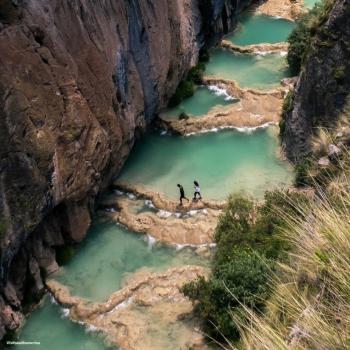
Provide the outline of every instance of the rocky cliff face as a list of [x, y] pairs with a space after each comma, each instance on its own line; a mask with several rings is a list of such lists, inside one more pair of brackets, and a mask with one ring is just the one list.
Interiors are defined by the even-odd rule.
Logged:
[[160, 108], [164, 107], [181, 80], [196, 62], [200, 48], [234, 27], [237, 14], [251, 1], [229, 0], [155, 0], [107, 0], [95, 1], [72, 0], [0, 0], [0, 259], [0, 340], [7, 331], [14, 331], [21, 322], [24, 304], [40, 296], [43, 290], [43, 275], [57, 269], [55, 253], [56, 247], [81, 241], [88, 229], [95, 196], [121, 168], [138, 134], [143, 130]]
[[297, 161], [310, 153], [310, 141], [317, 127], [331, 127], [335, 125], [338, 116], [344, 106], [347, 97], [350, 91], [350, 0], [337, 0], [331, 12], [328, 20], [319, 31], [314, 42], [311, 53], [301, 73], [295, 89], [292, 109], [286, 116], [286, 128], [284, 138], [284, 142], [287, 155], [292, 161]]

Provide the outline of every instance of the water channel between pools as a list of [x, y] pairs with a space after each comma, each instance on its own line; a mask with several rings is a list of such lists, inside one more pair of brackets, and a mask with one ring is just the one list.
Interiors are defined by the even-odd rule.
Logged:
[[[292, 168], [278, 157], [279, 149], [276, 126], [249, 132], [229, 130], [185, 137], [166, 135], [151, 131], [136, 145], [118, 179], [140, 185], [148, 189], [163, 193], [173, 199], [177, 196], [176, 184], [181, 181], [188, 193], [192, 191], [192, 182], [195, 178], [200, 182], [204, 196], [213, 199], [224, 199], [232, 192], [242, 192], [261, 199], [265, 190], [289, 185], [292, 178]], [[151, 245], [147, 237], [129, 231], [110, 221], [96, 219], [84, 242], [80, 245], [74, 258], [60, 270], [55, 279], [68, 286], [73, 294], [96, 301], [105, 300], [113, 292], [121, 288], [125, 279], [141, 269], [149, 269], [153, 271], [163, 271], [167, 268], [189, 264], [207, 266], [209, 262], [195, 253], [194, 249], [186, 248], [179, 250], [157, 243]], [[100, 350], [108, 348], [101, 339], [65, 317], [65, 310], [52, 302], [48, 295], [42, 304], [28, 319], [18, 340], [29, 341], [41, 341], [41, 349], [60, 350]], [[280, 80], [289, 75], [285, 60], [284, 54], [262, 55], [235, 55], [228, 51], [217, 49], [211, 51], [211, 59], [207, 65], [206, 74], [235, 80], [243, 87], [251, 87], [265, 89], [277, 86]], [[292, 23], [263, 16], [242, 16], [239, 29], [227, 38], [236, 44], [246, 45], [251, 43], [284, 41], [293, 26]], [[170, 117], [176, 117], [182, 112], [199, 117], [214, 108], [236, 102], [225, 93], [214, 88], [198, 87], [194, 96], [168, 112]], [[39, 349], [37, 345], [26, 345], [27, 350]], [[23, 347], [15, 346], [16, 350]]]

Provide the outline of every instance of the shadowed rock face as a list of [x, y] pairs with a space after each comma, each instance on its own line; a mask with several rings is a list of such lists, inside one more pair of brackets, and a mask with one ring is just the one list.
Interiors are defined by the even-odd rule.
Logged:
[[289, 159], [297, 161], [311, 152], [310, 144], [311, 138], [317, 127], [331, 127], [335, 125], [338, 116], [344, 105], [350, 90], [350, 24], [349, 20], [350, 12], [350, 0], [337, 0], [330, 14], [329, 18], [318, 35], [311, 53], [301, 73], [294, 92], [293, 107], [292, 111], [286, 115], [286, 129], [284, 137], [285, 150]]
[[201, 1], [191, 0], [158, 1], [124, 0], [89, 1], [0, 0], [0, 251], [0, 287], [0, 340], [7, 331], [16, 330], [21, 320], [22, 303], [39, 296], [43, 290], [42, 274], [56, 270], [55, 247], [70, 243], [80, 242], [88, 229], [95, 196], [121, 168], [137, 136], [152, 119], [156, 112], [165, 105], [181, 80], [196, 62], [200, 48], [208, 42], [234, 27], [237, 14], [252, 1], [224, 0], [211, 0], [205, 7]]

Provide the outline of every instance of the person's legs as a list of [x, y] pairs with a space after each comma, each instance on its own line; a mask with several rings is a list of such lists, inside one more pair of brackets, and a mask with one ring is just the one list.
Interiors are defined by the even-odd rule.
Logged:
[[197, 199], [197, 193], [198, 195], [200, 200], [202, 198], [200, 192], [197, 192], [197, 190], [194, 194], [194, 199]]

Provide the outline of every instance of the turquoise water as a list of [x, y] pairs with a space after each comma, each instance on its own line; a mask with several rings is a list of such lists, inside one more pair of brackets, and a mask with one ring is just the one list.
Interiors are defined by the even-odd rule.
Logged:
[[313, 8], [315, 4], [320, 2], [320, 0], [304, 0], [304, 6], [309, 9]]
[[262, 196], [265, 190], [277, 186], [282, 186], [290, 183], [292, 177], [290, 168], [283, 162], [277, 158], [276, 153], [278, 146], [274, 128], [270, 128], [266, 130], [257, 130], [253, 133], [248, 134], [230, 130], [187, 137], [173, 136], [161, 136], [155, 133], [148, 134], [134, 149], [119, 177], [120, 181], [126, 181], [142, 185], [151, 190], [162, 192], [171, 197], [177, 197], [177, 183], [182, 183], [190, 197], [192, 193], [192, 183], [195, 178], [200, 182], [203, 196], [215, 199], [224, 199], [232, 192], [245, 192], [257, 197]]
[[230, 96], [223, 90], [218, 89], [215, 87], [210, 87], [210, 89], [206, 87], [198, 87], [195, 92], [193, 96], [184, 100], [177, 106], [174, 108], [166, 110], [166, 115], [173, 118], [177, 118], [183, 112], [190, 116], [195, 116], [193, 117], [201, 116], [208, 113], [212, 108], [216, 107], [225, 106], [233, 103], [238, 101]]
[[[201, 183], [203, 196], [215, 199], [225, 199], [230, 192], [244, 192], [259, 198], [263, 196], [265, 190], [288, 185], [292, 180], [292, 169], [275, 155], [278, 145], [275, 128], [269, 128], [248, 134], [235, 131], [225, 131], [188, 137], [172, 136], [164, 136], [151, 132], [135, 147], [120, 176], [121, 180], [136, 183], [174, 198], [178, 195], [176, 183], [183, 183], [188, 196], [192, 196], [192, 183], [195, 178]], [[95, 220], [93, 226], [72, 260], [55, 277], [70, 288], [73, 294], [93, 300], [105, 300], [109, 295], [122, 287], [125, 279], [140, 269], [145, 268], [155, 271], [160, 271], [170, 267], [188, 264], [205, 265], [209, 262], [196, 255], [190, 247], [179, 251], [160, 244], [150, 245], [145, 236], [130, 232], [111, 222]], [[41, 345], [16, 346], [11, 349], [90, 350], [106, 350], [107, 348], [96, 334], [87, 334], [82, 326], [73, 323], [61, 316], [61, 309], [46, 298], [42, 306], [29, 317], [21, 333], [19, 341], [40, 341]], [[218, 49], [214, 51], [205, 73], [237, 81], [243, 87], [269, 88], [277, 85], [282, 78], [289, 75], [284, 58], [278, 55], [257, 56], [235, 55], [230, 52]], [[242, 17], [243, 29], [236, 33], [235, 43], [246, 43], [253, 41], [279, 40], [286, 35], [288, 25], [283, 21], [260, 18], [248, 18]], [[206, 114], [215, 106], [224, 106], [235, 101], [226, 101], [224, 95], [218, 96], [204, 88], [198, 88], [194, 96], [169, 112], [169, 116], [176, 117], [182, 112], [195, 116]]]
[[192, 264], [196, 265], [198, 264], [202, 265], [206, 263], [196, 255], [191, 248], [186, 248], [177, 252], [174, 248], [157, 243], [151, 247], [147, 241], [147, 236], [133, 233], [112, 222], [106, 222], [102, 223], [95, 223], [84, 242], [80, 245], [77, 254], [63, 270], [60, 276], [54, 277], [59, 281], [68, 286], [73, 294], [93, 300], [105, 300], [111, 294], [122, 287], [122, 283], [124, 278], [141, 268], [145, 267], [156, 271], [160, 271], [170, 267]]
[[238, 29], [232, 34], [226, 37], [226, 39], [237, 45], [247, 45], [265, 43], [277, 43], [286, 41], [295, 24], [293, 22], [264, 15], [256, 16], [249, 14], [241, 16]]
[[113, 349], [106, 346], [100, 338], [95, 334], [87, 334], [83, 326], [73, 323], [66, 318], [64, 318], [58, 305], [52, 304], [49, 299], [49, 297], [45, 297], [43, 305], [33, 312], [25, 324], [18, 340], [20, 341], [33, 342], [39, 341], [41, 345], [20, 345], [9, 347], [9, 349], [20, 350], [20, 349], [35, 350], [41, 349], [44, 350], [102, 350]]
[[[122, 287], [124, 278], [129, 276], [134, 272], [145, 267], [154, 271], [161, 271], [171, 267], [187, 265], [197, 265], [208, 266], [209, 261], [195, 254], [192, 248], [184, 248], [180, 251], [156, 242], [151, 246], [144, 235], [132, 233], [109, 221], [102, 222], [96, 221], [72, 260], [60, 272], [55, 278], [69, 287], [72, 294], [87, 298], [96, 301], [105, 300], [109, 295]], [[35, 310], [28, 319], [19, 337], [18, 341], [40, 341], [42, 345], [26, 345], [24, 349], [77, 350], [107, 350], [106, 346], [96, 333], [87, 334], [84, 328], [63, 317], [61, 309], [46, 297], [42, 306]], [[21, 349], [25, 346], [19, 345], [10, 349]]]
[[211, 53], [211, 57], [206, 69], [206, 75], [211, 75], [225, 79], [237, 81], [241, 87], [266, 89], [276, 87], [283, 78], [291, 76], [287, 64], [285, 57], [282, 57], [279, 53], [273, 54], [269, 54], [264, 56], [260, 55], [245, 55], [232, 53], [231, 51], [222, 49], [214, 49]]

